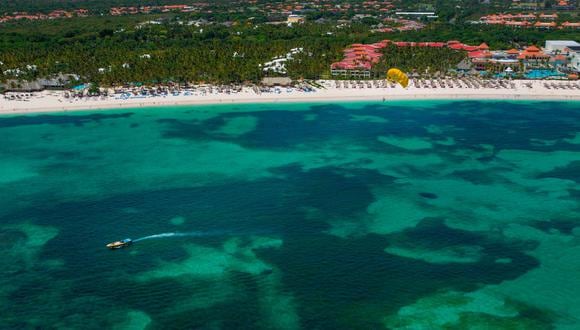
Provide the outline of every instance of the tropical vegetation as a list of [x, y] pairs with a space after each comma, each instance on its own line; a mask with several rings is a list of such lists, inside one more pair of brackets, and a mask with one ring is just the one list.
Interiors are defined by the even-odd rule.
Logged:
[[[329, 77], [329, 64], [341, 59], [343, 49], [351, 43], [370, 43], [386, 39], [398, 41], [445, 41], [455, 39], [470, 44], [488, 43], [492, 48], [509, 48], [542, 43], [547, 39], [578, 39], [578, 32], [571, 30], [540, 31], [535, 29], [517, 30], [505, 27], [477, 26], [463, 24], [433, 23], [423, 30], [388, 33], [373, 33], [371, 27], [363, 21], [340, 23], [333, 21], [319, 23], [311, 22], [293, 26], [259, 23], [252, 20], [238, 20], [225, 23], [208, 21], [202, 24], [192, 24], [194, 17], [183, 14], [167, 13], [145, 15], [89, 17], [33, 22], [21, 21], [4, 24], [0, 30], [0, 82], [12, 79], [29, 80], [61, 73], [78, 73], [84, 80], [104, 85], [121, 84], [133, 82], [160, 82], [164, 81], [228, 83], [260, 80], [264, 76], [280, 74], [265, 71], [261, 65], [287, 53], [291, 48], [304, 48], [302, 52], [286, 63], [289, 77], [310, 79]], [[390, 48], [377, 70], [383, 70], [385, 66], [394, 65], [410, 69], [443, 71], [459, 59], [460, 53], [444, 50], [434, 51], [417, 49], [397, 50]]]

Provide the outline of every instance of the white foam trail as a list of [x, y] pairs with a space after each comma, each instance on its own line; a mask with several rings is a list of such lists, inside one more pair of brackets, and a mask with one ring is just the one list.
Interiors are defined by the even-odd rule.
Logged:
[[188, 232], [184, 233], [176, 232], [172, 232], [168, 233], [164, 233], [147, 236], [139, 238], [134, 240], [134, 242], [137, 242], [145, 240], [160, 238], [179, 237], [197, 237], [210, 236], [223, 234], [225, 233], [211, 232]]

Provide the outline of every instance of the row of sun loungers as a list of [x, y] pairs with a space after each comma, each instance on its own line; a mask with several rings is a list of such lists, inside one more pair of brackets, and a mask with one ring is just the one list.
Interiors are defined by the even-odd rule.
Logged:
[[[516, 85], [513, 81], [505, 80], [487, 80], [471, 78], [458, 78], [454, 79], [414, 79], [410, 81], [409, 86], [416, 88], [427, 88], [431, 89], [444, 88], [468, 88], [477, 89], [481, 88], [494, 89], [515, 89]], [[396, 84], [382, 80], [350, 81], [352, 80], [337, 80], [330, 84], [330, 87], [347, 89], [384, 88], [397, 88]]]
[[557, 83], [554, 82], [550, 83], [545, 83], [543, 84], [546, 89], [553, 89], [557, 90], [561, 89], [576, 90], [580, 90], [580, 83], [569, 83], [571, 82], [565, 83]]

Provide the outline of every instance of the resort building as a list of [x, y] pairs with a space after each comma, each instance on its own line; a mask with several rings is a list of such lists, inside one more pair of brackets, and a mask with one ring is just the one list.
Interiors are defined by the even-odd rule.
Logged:
[[378, 63], [382, 55], [380, 50], [388, 45], [389, 41], [383, 41], [378, 43], [368, 45], [362, 44], [354, 44], [344, 50], [344, 58], [342, 61], [331, 64], [331, 73], [333, 76], [337, 76], [359, 78], [371, 78], [371, 69], [374, 64]]
[[529, 22], [525, 21], [519, 22], [521, 21], [507, 21], [502, 24], [506, 26], [517, 27], [528, 27], [533, 25]]
[[[145, 14], [153, 12], [165, 12], [163, 13], [174, 11], [185, 13], [194, 11], [196, 8], [188, 5], [182, 4], [175, 5], [153, 6], [149, 6], [133, 7], [135, 6], [127, 7], [115, 7], [111, 8], [109, 12], [111, 16], [129, 15], [133, 15], [141, 13], [145, 13]], [[200, 5], [199, 3], [196, 5]]]
[[0, 89], [3, 92], [36, 92], [44, 90], [44, 87], [37, 81], [27, 81], [11, 80], [7, 80], [5, 84], [0, 84]]
[[[579, 57], [575, 57], [574, 49], [580, 49], [580, 44], [574, 41], [566, 41], [552, 40], [546, 42], [546, 48], [543, 50], [535, 46], [530, 46], [521, 51], [516, 49], [492, 51], [476, 51], [468, 52], [468, 56], [474, 69], [480, 71], [504, 72], [508, 69], [512, 72], [526, 72], [537, 69], [549, 71], [554, 76], [561, 76], [565, 73], [569, 73], [578, 71], [578, 62], [573, 63], [575, 59], [577, 62]], [[459, 71], [464, 71], [467, 66], [463, 65], [465, 68]]]
[[559, 0], [556, 5], [552, 6], [555, 8], [553, 9], [562, 10], [571, 10], [575, 9], [574, 2], [576, 1], [572, 0]]
[[372, 78], [372, 67], [378, 63], [383, 55], [382, 49], [390, 45], [398, 47], [421, 47], [446, 48], [466, 52], [466, 58], [457, 65], [456, 70], [463, 73], [488, 72], [497, 72], [524, 73], [538, 69], [551, 71], [555, 75], [560, 76], [564, 73], [577, 72], [580, 67], [580, 43], [570, 40], [550, 40], [546, 42], [545, 51], [533, 45], [521, 50], [513, 48], [508, 50], [497, 50], [491, 51], [489, 46], [485, 43], [478, 45], [468, 45], [456, 40], [452, 40], [445, 42], [409, 42], [384, 40], [374, 44], [354, 44], [344, 50], [344, 57], [342, 61], [333, 63], [330, 68], [332, 76], [350, 78]]
[[565, 28], [580, 28], [580, 23], [576, 22], [566, 22], [559, 25], [555, 22], [558, 18], [558, 14], [555, 13], [551, 14], [545, 14], [543, 13], [538, 15], [532, 14], [493, 14], [481, 17], [479, 21], [473, 23], [481, 23], [491, 25], [499, 25], [515, 27], [532, 27], [544, 29]]
[[332, 63], [330, 69], [332, 76], [336, 77], [371, 78], [371, 70], [374, 65], [378, 63], [383, 55], [381, 50], [389, 45], [393, 45], [399, 47], [421, 47], [442, 48], [446, 47], [458, 51], [468, 51], [474, 58], [479, 56], [486, 57], [491, 57], [488, 46], [484, 43], [478, 46], [473, 46], [464, 44], [456, 40], [446, 42], [393, 42], [389, 40], [384, 40], [380, 42], [372, 44], [354, 44], [344, 50], [344, 59], [339, 62]]
[[297, 24], [304, 23], [305, 21], [305, 17], [300, 15], [289, 15], [287, 19], [287, 23], [290, 24]]
[[534, 14], [490, 14], [492, 15], [483, 16], [479, 19], [482, 21], [487, 23], [491, 21], [497, 22], [508, 21], [532, 21], [537, 19], [538, 17]]
[[569, 47], [580, 46], [580, 43], [577, 42], [572, 40], [547, 40], [545, 43], [544, 51], [548, 54], [560, 54], [564, 53], [564, 50]]
[[554, 13], [552, 14], [541, 14], [537, 17], [541, 20], [553, 21], [558, 19], [558, 14]]
[[561, 24], [562, 29], [563, 28], [569, 28], [580, 29], [580, 22], [569, 22], [567, 21]]
[[538, 28], [551, 29], [558, 27], [556, 26], [558, 25], [554, 22], [539, 22], [539, 21], [534, 24], [534, 27]]
[[76, 74], [64, 74], [60, 73], [60, 74], [53, 76], [40, 79], [37, 80], [38, 83], [43, 86], [44, 89], [55, 90], [60, 90], [64, 89], [69, 85], [74, 82], [80, 81], [80, 76]]
[[550, 60], [550, 55], [546, 54], [537, 47], [532, 45], [532, 46], [527, 47], [524, 51], [519, 54], [518, 59], [521, 60], [523, 65], [525, 69], [538, 68], [545, 68]]
[[53, 76], [37, 79], [33, 81], [17, 80], [9, 80], [4, 84], [0, 84], [0, 89], [4, 92], [35, 92], [45, 90], [62, 90], [73, 83], [80, 80], [80, 76], [75, 74], [64, 74], [60, 73], [60, 74]]
[[436, 12], [416, 12], [406, 11], [402, 11], [400, 12], [396, 12], [395, 15], [405, 17], [420, 18], [435, 19], [439, 17], [439, 16], [434, 13]]
[[580, 73], [580, 46], [569, 46], [571, 47], [567, 47], [569, 63], [569, 68], [573, 71], [577, 73]]
[[560, 54], [551, 57], [549, 62], [552, 67], [559, 69], [564, 69], [567, 67], [568, 63], [568, 57], [565, 55]]

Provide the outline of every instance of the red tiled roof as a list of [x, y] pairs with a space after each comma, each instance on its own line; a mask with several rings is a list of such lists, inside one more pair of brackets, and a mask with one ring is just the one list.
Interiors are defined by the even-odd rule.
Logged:
[[567, 59], [568, 58], [564, 55], [560, 54], [561, 55], [557, 55], [551, 58], [553, 59], [550, 60], [555, 61], [564, 61], [564, 63]]
[[490, 57], [491, 53], [485, 49], [479, 48], [483, 45], [489, 48], [484, 44], [476, 46], [465, 45], [458, 41], [450, 41], [446, 43], [442, 42], [405, 42], [403, 41], [393, 42], [389, 40], [385, 40], [372, 44], [353, 44], [344, 50], [344, 59], [339, 62], [332, 63], [330, 68], [335, 69], [351, 70], [360, 69], [371, 69], [373, 64], [378, 63], [383, 54], [379, 50], [392, 44], [398, 47], [428, 47], [441, 48], [446, 46], [451, 49], [458, 50], [465, 50], [470, 52], [469, 55], [472, 58], [483, 58]]
[[567, 22], [569, 21], [562, 23], [561, 26], [564, 27], [580, 27], [580, 22]]
[[534, 45], [532, 45], [525, 49], [525, 52], [530, 52], [528, 53], [535, 52], [539, 52], [540, 50], [539, 48]]
[[488, 51], [476, 50], [478, 51], [473, 51], [468, 53], [468, 56], [471, 58], [484, 58], [491, 57], [491, 53], [487, 52]]
[[478, 46], [472, 46], [466, 45], [462, 45], [462, 49], [469, 52], [474, 51], [480, 50], [480, 47]]

